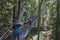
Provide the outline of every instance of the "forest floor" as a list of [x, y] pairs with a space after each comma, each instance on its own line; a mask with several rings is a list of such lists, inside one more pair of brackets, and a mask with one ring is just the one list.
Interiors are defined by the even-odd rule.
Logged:
[[[39, 38], [40, 40], [44, 40], [45, 39], [44, 35], [46, 34], [46, 31], [41, 31], [39, 36], [40, 36]], [[34, 39], [33, 40], [37, 40], [38, 35], [36, 35], [32, 37]], [[31, 39], [29, 39], [31, 40], [33, 39]]]

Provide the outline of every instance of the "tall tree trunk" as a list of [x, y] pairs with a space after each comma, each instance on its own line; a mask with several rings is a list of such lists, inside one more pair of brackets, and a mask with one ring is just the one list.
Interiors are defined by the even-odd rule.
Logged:
[[17, 10], [18, 12], [17, 7], [17, 0], [14, 1], [13, 13], [13, 24], [16, 20], [17, 16]]
[[21, 8], [20, 3], [21, 5], [21, 0], [15, 0], [13, 10], [13, 23], [17, 20], [19, 20], [20, 14], [20, 10]]
[[19, 0], [18, 3], [18, 10], [17, 19], [18, 21], [21, 13], [20, 9], [21, 11], [21, 0]]
[[43, 0], [39, 0], [38, 5], [39, 3], [38, 8], [38, 17], [39, 15], [38, 20], [38, 39], [36, 40], [39, 40], [40, 36], [39, 38], [40, 31], [41, 23], [41, 7]]
[[56, 27], [56, 31], [55, 29], [56, 33], [56, 39], [54, 40], [60, 40], [60, 34], [58, 29], [60, 29], [60, 11], [59, 13], [60, 9], [59, 11], [60, 1], [58, 0], [57, 1], [57, 18]]

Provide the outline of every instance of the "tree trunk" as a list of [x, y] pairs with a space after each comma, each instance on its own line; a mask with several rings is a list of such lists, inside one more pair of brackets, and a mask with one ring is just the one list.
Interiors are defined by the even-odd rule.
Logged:
[[60, 29], [60, 9], [59, 11], [60, 7], [60, 1], [58, 0], [57, 1], [57, 18], [56, 27], [56, 31], [55, 29], [56, 33], [56, 39], [54, 40], [60, 40], [60, 33], [58, 29]]
[[41, 21], [41, 7], [43, 0], [39, 0], [38, 5], [39, 3], [38, 8], [38, 17], [39, 15], [38, 20], [38, 39], [36, 40], [40, 40], [39, 37], [40, 39], [39, 35], [40, 33]]

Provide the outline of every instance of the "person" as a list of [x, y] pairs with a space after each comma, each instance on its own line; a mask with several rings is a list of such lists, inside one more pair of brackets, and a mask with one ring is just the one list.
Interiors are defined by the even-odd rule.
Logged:
[[14, 29], [12, 33], [13, 37], [13, 40], [16, 40], [17, 37], [17, 40], [19, 40], [20, 32], [19, 28], [23, 25], [19, 23], [21, 22], [17, 21], [13, 26], [13, 30]]
[[51, 30], [48, 26], [47, 28], [47, 34], [45, 40], [50, 40], [52, 33], [52, 28]]

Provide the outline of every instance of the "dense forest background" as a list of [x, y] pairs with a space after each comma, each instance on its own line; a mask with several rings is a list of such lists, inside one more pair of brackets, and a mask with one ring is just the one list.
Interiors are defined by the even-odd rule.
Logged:
[[[20, 8], [19, 9], [20, 9], [20, 13], [22, 13], [22, 15], [19, 16], [19, 19], [23, 22], [26, 21], [26, 19], [35, 14], [39, 14], [39, 16], [40, 18], [37, 21], [29, 34], [29, 33], [28, 36], [26, 37], [26, 40], [28, 40], [28, 39], [33, 39], [35, 35], [36, 36], [37, 35], [37, 37], [36, 37], [38, 40], [43, 40], [45, 38], [45, 35], [47, 35], [46, 32], [48, 26], [50, 29], [52, 29], [52, 35], [51, 38], [50, 38], [51, 40], [56, 40], [56, 34], [58, 34], [56, 33], [56, 28], [57, 28], [56, 23], [57, 21], [56, 20], [57, 20], [57, 10], [56, 9], [57, 8], [57, 0], [44, 0], [42, 1], [42, 0], [20, 0]], [[17, 7], [18, 4], [17, 3], [18, 3], [18, 0], [0, 0], [0, 34], [3, 35], [7, 30], [13, 22], [13, 14], [14, 12], [13, 12], [13, 7], [16, 6], [15, 15], [17, 15], [18, 12], [17, 11], [18, 8]], [[60, 32], [60, 29], [57, 30]], [[39, 34], [41, 34], [40, 36]], [[40, 38], [38, 38], [39, 36]], [[42, 35], [44, 35], [42, 36]], [[17, 17], [17, 16], [16, 16]], [[59, 17], [58, 18], [59, 18]]]

